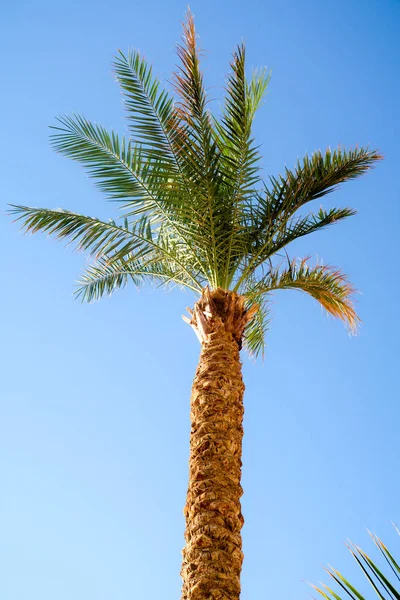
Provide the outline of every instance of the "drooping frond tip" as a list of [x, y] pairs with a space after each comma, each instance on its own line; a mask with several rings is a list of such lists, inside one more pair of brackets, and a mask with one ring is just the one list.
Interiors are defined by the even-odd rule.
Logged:
[[314, 266], [308, 265], [308, 257], [300, 260], [288, 260], [287, 266], [283, 268], [279, 267], [273, 268], [262, 278], [258, 281], [251, 292], [253, 296], [260, 294], [266, 294], [282, 289], [294, 289], [305, 292], [315, 299], [328, 313], [344, 322], [348, 327], [351, 333], [356, 334], [360, 320], [355, 310], [353, 298], [356, 290], [343, 273], [334, 267], [318, 264]]
[[296, 274], [293, 287], [297, 287], [310, 294], [328, 313], [342, 321], [348, 327], [351, 334], [356, 334], [360, 321], [354, 306], [354, 296], [357, 291], [355, 287], [351, 284], [346, 275], [339, 270], [328, 265], [317, 265], [311, 268], [307, 263], [307, 259], [302, 259], [297, 266], [293, 260], [288, 270], [288, 274], [291, 271]]
[[357, 292], [356, 288], [352, 285], [344, 274], [339, 270], [331, 270], [330, 267], [321, 266], [321, 272], [327, 275], [327, 281], [329, 278], [329, 285], [323, 288], [314, 290], [313, 295], [328, 313], [344, 322], [348, 327], [351, 334], [356, 335], [360, 323], [360, 319], [355, 309], [354, 302], [354, 296]]

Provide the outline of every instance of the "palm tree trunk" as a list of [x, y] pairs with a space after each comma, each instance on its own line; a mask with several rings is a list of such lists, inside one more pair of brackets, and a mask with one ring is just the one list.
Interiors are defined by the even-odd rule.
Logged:
[[251, 317], [244, 307], [244, 297], [219, 289], [210, 292], [206, 287], [199, 302], [195, 305], [190, 322], [199, 337], [202, 346], [199, 363], [192, 388], [189, 475], [189, 483], [185, 508], [186, 526], [181, 575], [183, 580], [182, 600], [238, 600], [240, 593], [240, 575], [243, 560], [241, 530], [244, 521], [241, 511], [240, 498], [242, 494], [241, 479], [243, 400], [244, 387], [239, 353], [244, 326]]

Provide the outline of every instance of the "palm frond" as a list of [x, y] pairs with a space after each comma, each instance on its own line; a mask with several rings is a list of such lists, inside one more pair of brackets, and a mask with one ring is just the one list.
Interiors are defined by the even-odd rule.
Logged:
[[183, 190], [188, 202], [192, 196], [196, 197], [193, 179], [199, 178], [199, 171], [188, 125], [182, 122], [180, 111], [176, 109], [174, 97], [165, 89], [161, 89], [159, 80], [152, 75], [152, 68], [140, 54], [134, 50], [125, 55], [120, 51], [114, 62], [116, 78], [120, 84], [125, 98], [125, 104], [128, 114], [128, 118], [133, 139], [141, 144], [143, 154], [150, 160], [162, 166], [168, 174], [168, 183], [177, 189]]
[[125, 288], [130, 279], [136, 286], [140, 286], [141, 280], [134, 269], [131, 269], [131, 264], [126, 264], [126, 260], [122, 259], [110, 263], [105, 258], [101, 258], [86, 268], [77, 282], [77, 288], [74, 293], [78, 297], [83, 301], [89, 303], [99, 299], [106, 295], [110, 295], [118, 289]]
[[245, 68], [245, 47], [242, 43], [235, 51], [231, 65], [231, 73], [228, 78], [225, 110], [220, 123], [215, 119], [221, 151], [221, 160], [220, 167], [224, 182], [224, 194], [229, 205], [229, 211], [230, 217], [224, 228], [224, 242], [227, 247], [224, 286], [229, 288], [238, 256], [242, 256], [244, 251], [241, 237], [237, 235], [238, 226], [243, 219], [248, 200], [255, 193], [256, 185], [260, 182], [259, 169], [259, 153], [251, 135], [252, 123], [257, 109], [265, 92], [269, 79], [265, 71], [254, 75], [250, 82], [246, 81]]
[[310, 157], [306, 155], [293, 170], [285, 169], [285, 174], [270, 178], [271, 188], [266, 190], [266, 201], [272, 203], [275, 220], [280, 218], [285, 210], [285, 216], [289, 216], [306, 203], [317, 199], [330, 193], [341, 184], [361, 176], [374, 166], [382, 157], [377, 151], [364, 148], [357, 148], [348, 151], [338, 148], [332, 152], [329, 148], [323, 155], [321, 151], [314, 152]]
[[[400, 566], [395, 559], [387, 547], [378, 536], [369, 532], [374, 542], [378, 548], [385, 559], [385, 560], [393, 572], [396, 578], [400, 581]], [[395, 526], [396, 532], [400, 535], [399, 529]]]
[[[98, 187], [113, 199], [141, 203], [153, 198], [155, 194], [149, 185], [148, 181], [153, 165], [148, 163], [141, 150], [140, 146], [134, 146], [131, 141], [112, 132], [107, 132], [102, 126], [94, 124], [77, 114], [72, 117], [63, 116], [57, 119], [60, 125], [51, 127], [57, 133], [51, 134], [51, 142], [56, 151], [83, 164], [90, 176], [97, 180]], [[156, 173], [160, 177], [164, 172]]]
[[174, 99], [166, 89], [161, 89], [159, 80], [153, 76], [151, 67], [138, 51], [131, 51], [125, 56], [121, 51], [114, 61], [114, 65], [116, 78], [123, 90], [130, 128], [133, 138], [142, 144], [147, 157], [160, 162], [177, 177], [182, 176], [178, 153], [176, 152], [177, 138], [182, 130], [174, 107]]
[[218, 126], [218, 131], [222, 148], [221, 169], [224, 175], [227, 188], [231, 188], [233, 207], [239, 199], [247, 198], [250, 192], [254, 192], [255, 184], [261, 180], [257, 175], [259, 168], [258, 164], [260, 157], [251, 135], [251, 129], [254, 116], [264, 94], [270, 77], [263, 71], [259, 74], [255, 74], [250, 82], [246, 81], [245, 68], [245, 46], [240, 44], [233, 55], [233, 60], [231, 64], [231, 73], [228, 78], [224, 113]]
[[57, 132], [50, 137], [55, 150], [81, 163], [86, 169], [89, 175], [95, 179], [99, 188], [111, 198], [119, 201], [132, 210], [126, 214], [138, 216], [151, 211], [155, 217], [164, 222], [171, 221], [173, 214], [182, 211], [188, 213], [190, 202], [184, 203], [185, 197], [181, 190], [181, 186], [174, 184], [174, 171], [162, 161], [150, 159], [141, 146], [137, 145], [113, 132], [109, 133], [101, 126], [90, 122], [79, 115], [72, 117], [62, 117], [58, 119], [61, 126], [52, 127]]
[[180, 63], [173, 80], [174, 89], [178, 97], [177, 113], [186, 127], [188, 139], [181, 151], [185, 153], [186, 168], [189, 172], [196, 191], [195, 205], [198, 213], [205, 215], [206, 225], [204, 232], [209, 254], [209, 266], [212, 287], [217, 287], [221, 282], [220, 274], [222, 261], [218, 255], [217, 245], [223, 230], [224, 219], [218, 218], [221, 207], [219, 192], [221, 177], [219, 172], [220, 152], [216, 140], [216, 135], [213, 129], [211, 116], [207, 108], [207, 99], [200, 67], [199, 52], [193, 16], [188, 10], [183, 27], [183, 43], [177, 47], [177, 52]]
[[137, 288], [149, 281], [154, 281], [163, 286], [174, 284], [183, 288], [185, 287], [193, 291], [199, 292], [199, 288], [194, 286], [192, 281], [182, 268], [177, 268], [175, 262], [158, 261], [153, 258], [146, 260], [137, 260], [133, 254], [122, 258], [115, 255], [100, 258], [85, 269], [77, 283], [76, 296], [86, 303], [101, 299], [105, 295], [110, 295], [118, 289], [124, 288], [130, 280]]
[[319, 151], [313, 154], [310, 159], [307, 155], [301, 164], [300, 160], [294, 170], [285, 169], [285, 176], [270, 177], [271, 187], [266, 187], [263, 194], [257, 196], [257, 202], [251, 207], [251, 215], [256, 236], [262, 237], [268, 229], [270, 235], [276, 232], [292, 217], [295, 212], [307, 203], [323, 196], [331, 192], [339, 185], [344, 182], [358, 177], [373, 167], [374, 163], [382, 158], [376, 151], [361, 148], [348, 151], [336, 150], [332, 152], [328, 150], [324, 155]]
[[265, 67], [254, 71], [250, 79], [247, 83], [246, 89], [247, 93], [247, 109], [252, 119], [261, 105], [266, 93], [271, 78], [271, 74]]
[[[360, 547], [354, 544], [348, 544], [348, 548], [374, 592], [381, 600], [400, 600], [400, 589], [399, 585], [400, 577], [400, 568], [398, 563], [380, 539], [375, 535], [370, 533], [371, 538], [385, 559], [386, 567], [389, 567], [389, 572], [385, 574], [385, 564], [381, 568], [376, 560], [372, 560]], [[344, 594], [352, 600], [365, 600], [365, 596], [361, 594], [355, 586], [337, 570], [330, 566], [327, 571], [330, 576], [339, 588], [338, 592], [334, 591], [330, 586], [322, 583], [319, 586], [311, 585], [317, 592], [327, 600], [342, 600]]]
[[[128, 139], [118, 137], [113, 131], [110, 135], [101, 125], [94, 125], [80, 116], [64, 117], [58, 120], [64, 126], [55, 128], [58, 132], [51, 137], [56, 150], [77, 161], [85, 166], [90, 176], [99, 181], [98, 186], [113, 199], [121, 200], [125, 208], [125, 216], [139, 218], [146, 214], [151, 214], [152, 222], [158, 221], [171, 230], [173, 235], [177, 236], [188, 245], [189, 243], [187, 230], [193, 220], [197, 228], [196, 210], [184, 187], [175, 177], [173, 170], [166, 170], [164, 162], [150, 159], [139, 145], [134, 146]], [[191, 227], [191, 242], [195, 241], [195, 230]]]
[[178, 112], [182, 120], [190, 126], [192, 135], [204, 152], [208, 149], [212, 142], [212, 131], [210, 115], [207, 109], [207, 98], [203, 80], [203, 75], [200, 69], [200, 52], [197, 43], [197, 36], [195, 28], [193, 16], [189, 9], [186, 15], [186, 19], [182, 24], [182, 44], [177, 45], [177, 53], [180, 63], [174, 75], [173, 82], [174, 89], [179, 99], [178, 108]]
[[[266, 335], [270, 321], [269, 316], [268, 301], [266, 295], [255, 292], [250, 295], [246, 303], [246, 308], [249, 309], [253, 307], [257, 307], [255, 314], [251, 320], [247, 324], [244, 333], [244, 346], [251, 356], [264, 358], [266, 339]], [[249, 293], [252, 288], [249, 288]]]
[[275, 223], [288, 218], [306, 203], [322, 197], [332, 192], [342, 183], [359, 177], [373, 167], [376, 162], [382, 158], [378, 152], [362, 147], [347, 151], [337, 148], [332, 152], [329, 148], [324, 154], [320, 151], [313, 153], [311, 157], [306, 155], [293, 170], [286, 168], [284, 175], [270, 178], [271, 188], [266, 188], [264, 204], [260, 204], [260, 225], [262, 226], [264, 219], [263, 213], [268, 214], [269, 220]]
[[[377, 152], [361, 148], [348, 151], [338, 149], [333, 152], [329, 150], [324, 155], [319, 151], [313, 154], [310, 159], [307, 155], [293, 171], [286, 169], [285, 176], [271, 177], [272, 189], [266, 189], [263, 195], [257, 194], [256, 201], [251, 204], [248, 213], [248, 217], [251, 228], [245, 234], [253, 245], [252, 255], [250, 259], [246, 261], [246, 267], [242, 272], [235, 286], [235, 292], [250, 274], [254, 272], [263, 261], [287, 243], [274, 247], [273, 240], [281, 235], [284, 230], [291, 227], [291, 220], [296, 211], [309, 202], [330, 193], [341, 183], [359, 177], [371, 168], [382, 156]], [[352, 209], [341, 209], [347, 211]]]
[[144, 217], [134, 225], [131, 229], [117, 225], [113, 220], [105, 222], [98, 219], [64, 210], [58, 210], [12, 205], [10, 213], [18, 215], [16, 220], [22, 224], [21, 228], [26, 232], [35, 233], [40, 231], [54, 236], [59, 240], [64, 239], [73, 244], [77, 250], [88, 251], [93, 256], [100, 256], [118, 250], [122, 257], [125, 253], [134, 252], [143, 255], [158, 248], [152, 237], [151, 229], [148, 219]]
[[[258, 259], [254, 264], [255, 269], [266, 260], [278, 252], [290, 243], [299, 238], [321, 230], [329, 226], [356, 214], [356, 210], [349, 208], [333, 208], [326, 210], [321, 207], [317, 214], [311, 213], [304, 217], [294, 218], [284, 223], [275, 233], [268, 231], [263, 241], [258, 239], [253, 243], [254, 254], [258, 254]], [[263, 251], [259, 252], [257, 245], [261, 245]], [[268, 242], [268, 235], [270, 238]]]
[[307, 293], [320, 303], [327, 312], [345, 323], [353, 334], [357, 329], [359, 320], [353, 304], [353, 296], [356, 290], [349, 282], [345, 275], [338, 270], [326, 265], [309, 266], [306, 259], [288, 261], [287, 268], [271, 268], [267, 275], [259, 279], [255, 289], [256, 294], [269, 293], [281, 289], [296, 289]]
[[196, 254], [188, 252], [176, 239], [164, 233], [162, 227], [153, 233], [150, 221], [145, 215], [131, 226], [126, 222], [124, 227], [117, 225], [114, 221], [104, 222], [94, 218], [62, 210], [54, 210], [21, 206], [12, 206], [11, 213], [19, 215], [16, 220], [22, 222], [22, 228], [27, 232], [35, 233], [41, 231], [74, 244], [77, 250], [85, 250], [98, 259], [112, 255], [114, 260], [125, 260], [133, 255], [137, 261], [146, 258], [147, 264], [151, 261], [168, 264], [173, 264], [178, 271], [182, 271], [196, 290], [201, 291], [202, 285], [196, 278]]

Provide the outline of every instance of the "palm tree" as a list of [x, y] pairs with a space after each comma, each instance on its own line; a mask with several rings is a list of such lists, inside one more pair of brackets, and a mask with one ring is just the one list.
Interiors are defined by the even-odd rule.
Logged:
[[59, 118], [52, 137], [55, 150], [81, 163], [103, 192], [122, 206], [122, 218], [108, 221], [67, 211], [21, 206], [11, 207], [26, 232], [45, 232], [70, 241], [93, 258], [78, 284], [77, 295], [86, 302], [98, 299], [131, 281], [138, 286], [150, 281], [165, 286], [176, 285], [193, 291], [198, 297], [186, 320], [194, 330], [201, 344], [200, 360], [193, 384], [191, 405], [190, 472], [185, 512], [186, 526], [182, 571], [184, 600], [239, 599], [242, 560], [241, 463], [243, 400], [244, 389], [239, 352], [243, 343], [252, 355], [262, 354], [268, 318], [268, 300], [273, 290], [296, 289], [308, 293], [329, 312], [355, 330], [359, 321], [352, 302], [353, 287], [339, 270], [320, 264], [311, 265], [307, 259], [289, 259], [285, 249], [290, 242], [355, 214], [351, 208], [330, 208], [298, 215], [299, 209], [334, 190], [341, 183], [364, 174], [380, 157], [378, 153], [365, 148], [317, 152], [265, 183], [261, 176], [259, 151], [252, 136], [252, 122], [264, 96], [270, 78], [265, 69], [245, 78], [245, 46], [239, 45], [233, 55], [222, 114], [217, 118], [210, 112], [199, 62], [200, 56], [192, 14], [188, 13], [183, 28], [183, 43], [176, 48], [180, 63], [173, 77], [173, 94], [164, 90], [139, 52], [119, 53], [114, 62], [116, 78], [123, 90], [130, 134], [125, 138], [77, 115]]
[[[377, 562], [372, 560], [359, 546], [349, 543], [348, 547], [353, 557], [362, 571], [368, 582], [378, 596], [380, 600], [400, 600], [400, 566], [388, 548], [379, 537], [369, 532], [372, 539], [384, 559], [382, 566], [378, 566]], [[338, 571], [331, 567], [327, 571], [340, 589], [337, 593], [329, 586], [325, 584], [320, 584], [320, 586], [311, 586], [326, 600], [343, 600], [346, 598], [352, 600], [365, 600], [365, 597]], [[396, 528], [397, 533], [400, 534], [400, 531]]]

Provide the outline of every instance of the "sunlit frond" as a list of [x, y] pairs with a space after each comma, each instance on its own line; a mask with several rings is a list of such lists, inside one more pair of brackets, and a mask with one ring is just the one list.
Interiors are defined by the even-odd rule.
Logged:
[[26, 232], [35, 233], [40, 231], [52, 235], [59, 240], [65, 239], [68, 243], [72, 243], [77, 250], [87, 251], [94, 256], [99, 256], [119, 250], [121, 254], [132, 252], [138, 252], [145, 254], [157, 248], [157, 244], [153, 240], [149, 223], [146, 217], [135, 223], [132, 230], [118, 225], [113, 221], [103, 222], [96, 218], [82, 215], [63, 210], [54, 210], [42, 208], [36, 208], [21, 206], [12, 206], [11, 213], [17, 215], [17, 221], [21, 223], [21, 228]]
[[225, 271], [223, 284], [227, 287], [231, 284], [237, 260], [245, 251], [242, 238], [236, 234], [245, 218], [245, 211], [249, 198], [256, 193], [256, 186], [260, 183], [259, 164], [260, 156], [251, 134], [254, 115], [264, 95], [269, 79], [265, 71], [254, 75], [250, 82], [247, 81], [245, 71], [245, 46], [240, 44], [234, 53], [231, 65], [231, 73], [228, 78], [225, 105], [225, 109], [220, 122], [215, 119], [221, 151], [220, 169], [224, 180], [224, 194], [229, 207], [229, 216], [224, 228], [224, 244], [227, 248], [225, 263]]
[[213, 136], [210, 115], [207, 109], [207, 98], [202, 73], [200, 69], [200, 51], [198, 47], [193, 15], [188, 9], [185, 22], [182, 23], [182, 44], [177, 45], [177, 54], [180, 62], [174, 75], [173, 83], [175, 91], [178, 97], [178, 109], [181, 119], [190, 126], [193, 138], [198, 143], [199, 147], [204, 153], [203, 159], [205, 160], [212, 145]]
[[[310, 157], [306, 156], [302, 162], [298, 162], [297, 167], [293, 170], [285, 169], [285, 176], [271, 177], [271, 189], [266, 188], [262, 194], [258, 194], [255, 202], [251, 203], [248, 211], [249, 225], [249, 230], [244, 232], [244, 237], [251, 242], [250, 258], [245, 260], [246, 268], [242, 270], [241, 274], [236, 284], [235, 291], [240, 288], [241, 284], [254, 272], [263, 261], [288, 243], [284, 241], [274, 247], [274, 240], [280, 237], [291, 224], [292, 217], [302, 206], [331, 192], [341, 183], [359, 177], [371, 168], [381, 157], [378, 152], [361, 148], [348, 151], [336, 149], [333, 153], [329, 149], [324, 155], [318, 151]], [[349, 212], [343, 216], [350, 216]], [[347, 211], [352, 209], [341, 209]]]
[[[326, 210], [321, 207], [317, 214], [310, 213], [304, 217], [295, 217], [286, 222], [277, 230], [267, 231], [263, 240], [258, 239], [254, 243], [255, 251], [258, 255], [258, 259], [254, 265], [255, 268], [295, 240], [320, 230], [328, 226], [336, 223], [356, 214], [356, 210], [349, 208], [333, 208]], [[257, 247], [257, 245], [263, 245], [263, 251], [258, 253]]]
[[111, 295], [115, 290], [123, 288], [131, 281], [137, 288], [151, 280], [161, 286], [176, 285], [186, 288], [199, 293], [199, 288], [193, 285], [193, 281], [187, 275], [184, 269], [180, 268], [172, 261], [158, 261], [154, 258], [141, 260], [132, 255], [127, 255], [124, 259], [114, 255], [110, 257], [104, 257], [89, 265], [82, 274], [77, 283], [76, 296], [87, 302], [98, 300], [105, 295]]
[[227, 81], [227, 89], [224, 112], [218, 125], [218, 131], [221, 137], [222, 152], [221, 169], [224, 175], [228, 193], [232, 194], [232, 203], [234, 207], [238, 201], [247, 197], [250, 192], [254, 192], [255, 186], [260, 180], [257, 174], [259, 170], [258, 162], [260, 158], [258, 150], [251, 135], [252, 124], [255, 113], [265, 93], [269, 78], [264, 71], [254, 75], [250, 82], [247, 81], [245, 71], [245, 45], [240, 45], [234, 53], [231, 65], [231, 72]]
[[153, 76], [151, 67], [138, 51], [132, 51], [125, 55], [120, 51], [115, 59], [114, 64], [116, 78], [123, 90], [130, 128], [134, 140], [143, 144], [143, 150], [148, 158], [159, 161], [168, 169], [170, 177], [181, 178], [182, 174], [176, 149], [177, 138], [180, 132], [179, 120], [174, 107], [174, 99], [166, 89], [162, 89], [159, 80]]
[[347, 151], [337, 148], [332, 152], [329, 148], [324, 154], [320, 151], [313, 153], [311, 157], [306, 155], [293, 170], [286, 168], [284, 174], [270, 178], [270, 188], [266, 188], [264, 204], [260, 204], [260, 224], [262, 228], [266, 215], [272, 224], [279, 224], [282, 219], [286, 220], [289, 217], [306, 203], [322, 197], [330, 193], [342, 183], [359, 177], [369, 170], [377, 160], [382, 158], [378, 152], [363, 147]]
[[251, 320], [247, 323], [244, 334], [244, 346], [251, 356], [264, 358], [264, 353], [266, 341], [266, 335], [270, 319], [268, 303], [268, 299], [266, 294], [259, 293], [250, 286], [249, 285], [248, 292], [250, 292], [247, 302], [247, 308], [251, 308], [252, 306], [256, 306], [257, 310]]
[[[379, 565], [376, 559], [374, 560], [357, 545], [350, 543], [347, 545], [349, 550], [372, 589], [375, 598], [375, 593], [382, 600], [400, 600], [400, 568], [399, 564], [383, 542], [375, 535], [370, 533], [371, 537], [384, 559], [383, 565]], [[353, 600], [365, 600], [365, 596], [346, 578], [337, 570], [330, 566], [327, 571], [330, 576], [337, 586], [337, 591], [325, 584], [311, 586], [326, 600], [342, 600], [347, 597]]]
[[100, 258], [97, 262], [90, 264], [82, 274], [77, 283], [77, 288], [74, 295], [81, 298], [82, 301], [89, 302], [100, 299], [105, 295], [110, 295], [118, 289], [125, 288], [130, 279], [138, 287], [142, 280], [138, 275], [132, 263], [128, 263], [123, 259], [109, 263], [106, 259]]
[[125, 210], [125, 216], [139, 218], [150, 213], [152, 222], [158, 221], [170, 229], [172, 235], [177, 236], [187, 245], [200, 240], [200, 234], [196, 234], [198, 227], [198, 217], [196, 221], [196, 210], [186, 192], [186, 188], [174, 177], [174, 171], [164, 169], [165, 165], [162, 161], [150, 160], [141, 147], [124, 138], [120, 138], [114, 133], [109, 134], [103, 127], [93, 124], [79, 116], [71, 118], [65, 117], [59, 120], [63, 126], [55, 128], [58, 132], [52, 135], [52, 141], [56, 150], [84, 165], [91, 176], [98, 180], [98, 185], [111, 197], [122, 202]]
[[58, 118], [58, 125], [51, 128], [56, 132], [51, 135], [52, 145], [56, 151], [82, 164], [90, 176], [97, 180], [97, 184], [110, 198], [140, 203], [152, 198], [153, 192], [147, 181], [152, 165], [147, 164], [140, 147], [133, 145], [131, 141], [119, 136], [113, 132], [109, 133], [101, 126], [90, 122], [79, 115]]
[[178, 97], [177, 112], [182, 122], [186, 125], [189, 142], [182, 147], [181, 152], [185, 152], [185, 157], [187, 162], [186, 169], [190, 172], [197, 191], [195, 205], [198, 212], [204, 215], [205, 219], [204, 235], [208, 248], [208, 259], [210, 271], [212, 275], [211, 283], [214, 288], [220, 284], [221, 258], [218, 249], [219, 236], [224, 234], [224, 217], [221, 213], [222, 204], [219, 192], [222, 179], [219, 170], [220, 154], [210, 112], [207, 107], [207, 98], [203, 80], [203, 75], [200, 69], [200, 53], [197, 43], [197, 37], [193, 16], [188, 9], [185, 21], [182, 25], [182, 44], [177, 46], [177, 54], [180, 61], [173, 78], [173, 87]]
[[305, 292], [317, 300], [326, 311], [346, 324], [353, 333], [357, 330], [359, 320], [353, 304], [353, 297], [356, 291], [345, 275], [338, 270], [326, 265], [309, 266], [307, 259], [288, 261], [286, 268], [271, 268], [268, 274], [258, 280], [255, 290], [256, 294], [268, 293], [281, 289], [295, 289]]
[[178, 272], [184, 272], [194, 289], [201, 291], [203, 285], [197, 280], [196, 263], [196, 256], [192, 253], [187, 253], [180, 243], [160, 229], [153, 233], [149, 219], [145, 215], [129, 228], [128, 223], [124, 227], [117, 225], [114, 221], [104, 222], [94, 218], [62, 210], [55, 210], [17, 206], [13, 206], [11, 212], [17, 215], [17, 219], [26, 232], [34, 233], [41, 231], [74, 244], [77, 249], [88, 251], [93, 256], [100, 259], [106, 256], [112, 256], [114, 260], [125, 260], [132, 255], [138, 260], [146, 258], [146, 265], [150, 262], [165, 263], [166, 267], [172, 264]]

